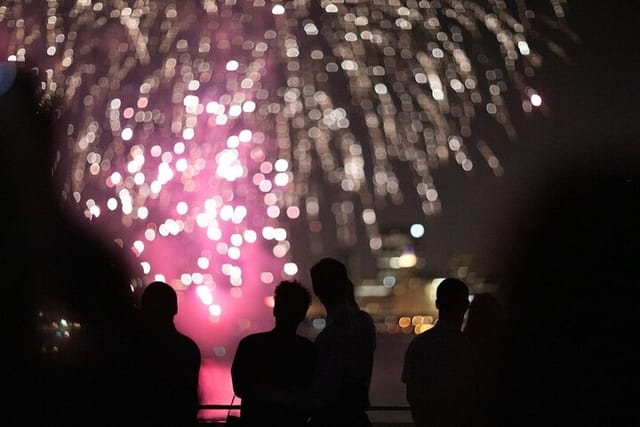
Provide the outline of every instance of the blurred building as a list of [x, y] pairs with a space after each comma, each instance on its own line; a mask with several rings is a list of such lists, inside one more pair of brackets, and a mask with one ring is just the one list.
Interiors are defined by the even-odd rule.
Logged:
[[[428, 268], [424, 247], [424, 226], [419, 223], [405, 228], [389, 228], [381, 232], [381, 247], [374, 255], [374, 265], [368, 265], [369, 260], [361, 259], [358, 251], [346, 251], [338, 256], [344, 260], [355, 286], [356, 299], [362, 308], [373, 316], [380, 333], [420, 333], [430, 328], [437, 318], [438, 313], [435, 306], [436, 288], [445, 277], [456, 277], [468, 284], [471, 294], [496, 291], [495, 287], [473, 271], [473, 255], [462, 253], [454, 254], [449, 261], [447, 271], [434, 271]], [[316, 300], [309, 311], [310, 324], [316, 329], [321, 329], [324, 325], [324, 310]]]
[[473, 271], [473, 255], [464, 253], [454, 254], [450, 259], [447, 271], [434, 271], [428, 268], [428, 260], [425, 255], [424, 244], [424, 226], [420, 223], [403, 228], [389, 228], [381, 232], [382, 245], [375, 258], [375, 272], [368, 277], [358, 274], [358, 260], [346, 258], [356, 286], [356, 298], [362, 307], [375, 317], [380, 332], [397, 333], [419, 333], [431, 327], [437, 318], [437, 310], [435, 306], [436, 287], [446, 277], [456, 277], [468, 284], [471, 294], [483, 292], [495, 292], [495, 287]]

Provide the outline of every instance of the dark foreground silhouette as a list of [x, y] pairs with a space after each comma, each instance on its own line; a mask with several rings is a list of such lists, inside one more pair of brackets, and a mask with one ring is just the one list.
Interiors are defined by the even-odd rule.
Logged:
[[410, 405], [413, 420], [417, 427], [461, 427], [474, 425], [473, 417], [476, 413], [474, 405], [476, 383], [473, 348], [461, 331], [464, 316], [469, 304], [469, 292], [467, 287], [462, 281], [452, 278], [447, 278], [439, 284], [436, 293], [436, 306], [438, 310], [438, 320], [432, 328], [413, 338], [405, 354], [402, 380], [406, 385], [407, 399]]
[[7, 425], [81, 426], [90, 421], [93, 426], [128, 425], [129, 414], [135, 409], [134, 389], [129, 386], [135, 368], [130, 350], [135, 338], [137, 315], [132, 287], [139, 276], [126, 262], [118, 246], [106, 244], [85, 232], [61, 205], [62, 189], [56, 176], [60, 150], [53, 135], [53, 115], [60, 113], [56, 105], [42, 104], [35, 72], [24, 64], [14, 65], [15, 76], [4, 69], [2, 76], [4, 92], [0, 93], [0, 221], [3, 225], [2, 260], [5, 306], [4, 326], [7, 333], [4, 338], [3, 387], [7, 393], [1, 423]]
[[569, 151], [571, 156], [559, 156], [559, 162], [545, 167], [545, 175], [537, 175], [542, 181], [528, 187], [529, 200], [520, 201], [512, 233], [506, 233], [512, 243], [505, 245], [504, 254], [496, 253], [504, 267], [504, 284], [508, 292], [508, 323], [505, 369], [498, 399], [502, 409], [494, 425], [537, 426], [541, 425], [618, 426], [637, 425], [638, 356], [637, 329], [639, 307], [637, 293], [639, 282], [637, 257], [640, 252], [640, 153], [636, 139], [602, 141], [597, 144], [586, 142]]
[[370, 315], [359, 308], [355, 301], [353, 285], [349, 278], [344, 263], [332, 258], [324, 258], [312, 266], [311, 273], [313, 291], [324, 306], [327, 313], [327, 325], [318, 335], [315, 341], [318, 357], [318, 363], [313, 388], [313, 409], [309, 425], [316, 427], [336, 427], [343, 426], [358, 427], [371, 425], [366, 410], [369, 405], [369, 393], [376, 342], [374, 324]]
[[163, 282], [155, 281], [145, 288], [141, 301], [142, 326], [140, 338], [137, 344], [139, 366], [138, 377], [140, 393], [138, 399], [140, 403], [140, 410], [136, 412], [139, 417], [139, 425], [166, 427], [192, 427], [196, 425], [200, 402], [199, 393], [199, 375], [201, 356], [198, 346], [191, 338], [179, 332], [174, 325], [174, 318], [178, 311], [177, 292], [169, 285]]
[[275, 318], [275, 326], [271, 331], [258, 333], [244, 337], [239, 343], [231, 369], [234, 393], [241, 398], [241, 419], [243, 427], [263, 426], [268, 427], [299, 427], [307, 425], [310, 407], [309, 395], [316, 362], [316, 356], [313, 343], [307, 338], [297, 335], [296, 330], [304, 318], [310, 305], [311, 297], [309, 291], [296, 281], [281, 281], [275, 289], [273, 314]]

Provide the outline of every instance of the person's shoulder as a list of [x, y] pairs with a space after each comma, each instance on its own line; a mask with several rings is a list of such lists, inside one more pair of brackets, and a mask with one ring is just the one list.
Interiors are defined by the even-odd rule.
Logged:
[[437, 339], [437, 331], [433, 328], [416, 335], [411, 341], [411, 346], [417, 347], [430, 344]]
[[309, 347], [313, 347], [314, 345], [313, 341], [306, 337], [301, 335], [296, 335], [295, 338], [296, 342], [301, 346]]
[[358, 309], [358, 317], [360, 321], [367, 325], [368, 328], [375, 330], [375, 322], [371, 314], [361, 309]]
[[182, 333], [178, 332], [177, 336], [181, 343], [186, 347], [190, 347], [191, 349], [195, 349], [199, 351], [199, 347], [195, 340], [189, 336]]
[[271, 339], [271, 335], [272, 335], [270, 331], [263, 332], [258, 332], [250, 334], [244, 337], [239, 341], [239, 345], [246, 346], [253, 346], [258, 345], [263, 342]]
[[374, 322], [373, 317], [367, 311], [360, 309], [358, 309], [357, 312], [358, 317], [362, 320], [373, 324]]
[[303, 336], [296, 335], [293, 342], [294, 346], [296, 352], [302, 355], [306, 359], [311, 359], [315, 358], [316, 350], [316, 344], [311, 340]]
[[314, 343], [315, 346], [321, 346], [326, 343], [330, 343], [335, 341], [340, 332], [340, 328], [336, 327], [336, 325], [332, 323], [328, 323], [324, 328], [320, 330], [320, 331], [315, 338]]
[[371, 319], [373, 322], [373, 316], [372, 318], [371, 314], [364, 310], [360, 308], [358, 308], [357, 311], [359, 314], [361, 316], [365, 318]]

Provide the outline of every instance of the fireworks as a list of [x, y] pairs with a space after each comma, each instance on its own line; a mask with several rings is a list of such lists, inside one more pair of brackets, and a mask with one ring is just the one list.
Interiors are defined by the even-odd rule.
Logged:
[[[189, 1], [112, 0], [63, 2], [52, 0], [46, 2], [10, 1], [0, 8], [0, 36], [7, 48], [5, 60], [37, 64], [47, 96], [60, 99], [65, 109], [58, 122], [64, 155], [70, 159], [64, 196], [107, 234], [130, 250], [151, 279], [166, 280], [180, 290], [193, 287], [214, 318], [223, 315], [225, 298], [241, 298], [259, 287], [299, 273], [291, 253], [293, 224], [298, 224], [314, 253], [321, 251], [325, 215], [335, 218], [337, 244], [348, 247], [365, 238], [373, 252], [382, 247], [377, 217], [386, 204], [403, 205], [407, 191], [415, 192], [424, 215], [439, 213], [441, 206], [433, 171], [452, 162], [466, 172], [481, 164], [500, 176], [502, 165], [476, 123], [489, 118], [504, 129], [505, 140], [517, 137], [511, 118], [513, 99], [528, 114], [543, 100], [527, 82], [541, 64], [543, 52], [563, 55], [557, 44], [542, 37], [549, 22], [564, 28], [564, 1], [550, 0], [548, 13], [531, 10], [521, 0], [512, 8], [501, 1], [334, 0], [269, 2], [263, 0]], [[412, 185], [400, 184], [399, 170], [410, 170]]]

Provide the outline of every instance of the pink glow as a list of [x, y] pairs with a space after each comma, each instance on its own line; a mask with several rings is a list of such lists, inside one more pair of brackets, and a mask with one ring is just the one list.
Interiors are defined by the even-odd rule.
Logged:
[[[229, 372], [229, 366], [218, 363], [212, 359], [203, 359], [200, 371], [200, 384], [201, 402], [204, 404], [230, 404], [233, 396], [233, 391], [230, 373]], [[202, 409], [199, 414], [199, 418], [213, 421], [224, 420], [227, 414], [227, 410], [210, 410]], [[240, 399], [236, 398], [233, 404], [240, 404]]]

